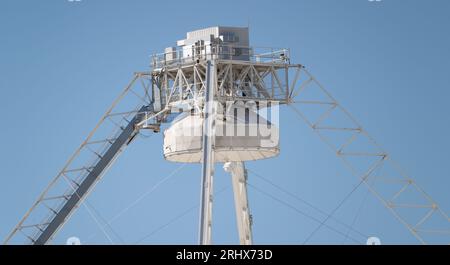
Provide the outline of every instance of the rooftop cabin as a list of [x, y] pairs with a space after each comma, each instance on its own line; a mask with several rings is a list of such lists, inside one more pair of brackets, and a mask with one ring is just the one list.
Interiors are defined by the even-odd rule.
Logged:
[[173, 65], [195, 63], [205, 59], [212, 59], [231, 60], [246, 61], [266, 63], [289, 63], [289, 49], [267, 48], [257, 48], [249, 46], [249, 31], [248, 27], [231, 27], [217, 26], [188, 32], [186, 38], [176, 42], [177, 46], [165, 48], [164, 53], [153, 55], [152, 60], [152, 64], [155, 69]]

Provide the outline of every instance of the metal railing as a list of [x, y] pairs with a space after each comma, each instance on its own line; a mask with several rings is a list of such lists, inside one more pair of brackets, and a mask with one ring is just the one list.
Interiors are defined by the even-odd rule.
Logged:
[[195, 46], [197, 45], [176, 47], [172, 50], [167, 52], [152, 55], [151, 66], [155, 69], [161, 68], [174, 65], [183, 64], [194, 63], [198, 60], [210, 59], [237, 60], [261, 63], [277, 63], [281, 64], [285, 63], [289, 63], [290, 54], [290, 50], [286, 48], [256, 47], [243, 46], [224, 44], [212, 44], [210, 45]]

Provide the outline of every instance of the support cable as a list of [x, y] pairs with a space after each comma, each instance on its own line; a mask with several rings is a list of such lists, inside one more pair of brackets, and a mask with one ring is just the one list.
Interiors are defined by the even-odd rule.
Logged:
[[[201, 203], [198, 203], [186, 209], [176, 216], [154, 230], [144, 236], [132, 244], [138, 244], [142, 242], [155, 234], [160, 231], [174, 223], [178, 220], [190, 213], [199, 208], [200, 204]], [[228, 189], [229, 187], [230, 186], [226, 186], [220, 190], [216, 193], [216, 197], [217, 196]]]
[[[154, 185], [150, 187], [150, 188], [140, 195], [132, 202], [127, 206], [120, 211], [110, 219], [103, 225], [102, 224], [102, 228], [107, 225], [110, 225], [118, 219], [132, 208], [134, 207], [145, 198], [156, 190], [163, 184], [173, 177], [183, 168], [188, 164], [184, 163], [163, 178]], [[89, 240], [92, 238], [96, 235], [96, 232], [94, 232], [86, 239]]]
[[326, 218], [322, 221], [320, 223], [309, 235], [305, 240], [303, 243], [304, 244], [308, 243], [309, 240], [314, 236], [316, 232], [320, 230], [331, 217], [338, 211], [353, 194], [363, 183], [365, 181], [361, 180], [360, 180], [357, 185], [356, 184], [353, 188], [340, 202], [331, 212], [332, 213], [328, 214]]
[[118, 232], [114, 229], [100, 213], [86, 198], [85, 203], [86, 205], [90, 207], [93, 211], [99, 218], [102, 221], [104, 225], [101, 225], [101, 227], [107, 226], [112, 233], [119, 239], [121, 244], [125, 244], [126, 243], [122, 236], [120, 236]]
[[[363, 198], [359, 206], [351, 223], [350, 227], [353, 229], [356, 222], [359, 217], [366, 202], [369, 196], [370, 192], [369, 190], [366, 190]], [[345, 242], [349, 239], [347, 237], [351, 231], [350, 229], [349, 229], [346, 234], [346, 237], [342, 243], [344, 245], [347, 243]], [[379, 172], [381, 171], [382, 165], [376, 170]], [[372, 180], [372, 185], [374, 181], [375, 180]], [[380, 173], [377, 174], [380, 175]], [[369, 237], [367, 236], [366, 236], [367, 238]]]
[[[247, 170], [253, 174], [255, 176], [269, 184], [282, 192], [299, 201], [305, 204], [320, 213], [326, 216], [329, 216], [330, 214], [302, 198], [278, 185], [268, 179], [264, 177], [252, 170], [247, 168]], [[359, 231], [354, 229], [351, 225], [349, 225], [333, 216], [331, 216], [332, 219], [338, 223], [348, 228], [348, 232], [353, 231], [365, 238], [369, 237], [365, 234]]]
[[72, 183], [66, 178], [64, 178], [73, 190], [75, 195], [81, 200], [81, 202], [86, 209], [90, 216], [94, 221], [108, 240], [112, 246], [114, 243], [111, 237], [101, 224], [94, 214], [93, 212], [87, 204], [82, 200], [81, 196], [77, 193], [76, 188], [73, 183]]
[[[426, 244], [424, 236], [431, 230], [422, 228], [427, 225], [440, 226], [443, 224], [448, 227], [450, 223], [450, 219], [448, 215], [423, 189], [398, 166], [373, 138], [369, 135], [349, 112], [339, 104], [323, 86], [302, 66], [296, 71], [303, 71], [307, 80], [300, 85], [293, 97], [303, 97], [305, 89], [315, 89], [320, 95], [312, 99], [307, 98], [294, 101], [292, 96], [289, 99], [289, 106], [294, 110], [295, 114], [309, 126], [320, 138], [344, 163], [350, 170], [352, 174], [360, 179], [374, 196], [379, 199], [382, 203], [394, 216], [399, 222], [403, 224], [414, 237], [422, 244]], [[395, 176], [391, 176], [381, 179], [376, 180], [384, 181], [386, 188], [394, 187], [398, 191], [392, 196], [389, 190], [383, 189], [368, 181], [373, 178], [372, 174], [375, 169], [385, 163], [389, 163], [393, 170]], [[311, 115], [307, 115], [309, 112], [304, 113], [293, 106], [294, 102], [303, 106], [307, 105], [320, 106], [329, 105], [333, 107], [321, 115], [317, 121], [311, 120]], [[331, 139], [322, 133], [333, 134], [334, 137], [340, 136], [334, 132], [342, 132], [347, 131], [352, 132], [351, 137], [342, 145], [336, 146]], [[355, 140], [356, 138], [366, 141], [369, 145], [367, 149], [359, 152], [346, 151]], [[397, 203], [399, 195], [405, 193], [405, 191], [412, 192], [416, 200], [420, 199], [422, 203]], [[364, 159], [368, 162], [376, 160], [374, 164], [362, 172], [357, 167], [356, 159]], [[405, 214], [405, 209], [418, 209], [414, 212], [423, 217], [417, 223], [412, 214]], [[437, 235], [444, 236], [450, 233], [450, 229], [435, 230]], [[351, 127], [332, 125], [337, 122], [342, 125], [350, 123]], [[419, 210], [427, 207], [431, 210], [424, 214]], [[343, 115], [343, 119], [336, 119], [336, 115]], [[406, 183], [400, 187], [394, 186], [399, 183]], [[436, 224], [436, 218], [440, 219], [441, 224]], [[337, 111], [331, 118], [330, 114]], [[411, 196], [407, 197], [412, 202]], [[294, 83], [291, 88], [294, 89], [295, 85]], [[330, 124], [330, 119], [332, 124], [331, 126], [325, 124]], [[387, 184], [395, 184], [388, 187]], [[377, 150], [374, 152], [370, 150]]]
[[[322, 223], [322, 221], [302, 211], [291, 204], [283, 200], [278, 198], [271, 194], [247, 182], [247, 185], [256, 191], [270, 198], [275, 201], [276, 201], [285, 206], [293, 210], [297, 213], [314, 221], [318, 223]], [[333, 227], [325, 223], [322, 225], [337, 233], [345, 237], [345, 233], [336, 229]], [[348, 237], [354, 242], [359, 244], [363, 244], [363, 243], [352, 237]]]

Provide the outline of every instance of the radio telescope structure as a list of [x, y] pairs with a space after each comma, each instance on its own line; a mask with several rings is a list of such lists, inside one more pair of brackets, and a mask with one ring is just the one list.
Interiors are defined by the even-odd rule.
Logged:
[[[162, 124], [170, 125], [162, 133], [164, 138], [163, 153], [165, 159], [174, 162], [200, 164], [202, 177], [199, 228], [199, 244], [211, 244], [214, 170], [214, 163], [223, 163], [225, 171], [231, 174], [240, 244], [252, 244], [252, 217], [250, 213], [247, 194], [247, 172], [245, 164], [255, 160], [269, 159], [280, 153], [278, 117], [280, 105], [286, 105], [320, 137], [362, 183], [422, 244], [435, 242], [428, 240], [429, 236], [442, 236], [447, 243], [450, 233], [448, 216], [431, 197], [420, 188], [414, 180], [402, 172], [389, 156], [338, 101], [300, 64], [290, 63], [290, 49], [280, 48], [258, 48], [250, 46], [248, 28], [218, 26], [188, 32], [186, 38], [177, 42], [175, 47], [167, 47], [163, 53], [152, 56], [151, 70], [142, 72], [136, 72], [130, 82], [102, 117], [95, 127], [5, 240], [4, 244], [48, 244], [92, 190], [95, 185], [127, 146], [144, 130], [160, 134]], [[381, 175], [377, 173], [381, 167], [385, 169]], [[316, 112], [309, 111], [308, 107], [314, 107]]]

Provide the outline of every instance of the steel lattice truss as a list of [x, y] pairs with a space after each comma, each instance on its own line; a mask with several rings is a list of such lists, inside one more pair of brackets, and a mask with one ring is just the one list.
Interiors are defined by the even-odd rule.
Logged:
[[450, 243], [450, 219], [441, 207], [426, 193], [422, 190], [414, 180], [404, 173], [387, 152], [383, 150], [361, 125], [354, 119], [308, 71], [302, 67], [295, 69], [295, 78], [291, 86], [290, 106], [293, 110], [330, 148], [345, 164], [354, 176], [358, 177], [367, 187], [383, 204], [422, 244], [440, 242], [446, 244]]
[[[149, 89], [151, 85], [151, 78], [144, 73], [136, 73], [131, 81], [100, 120], [84, 141], [67, 162], [63, 168], [55, 177], [7, 238], [4, 243], [22, 243], [23, 238], [31, 244], [42, 244], [50, 240], [56, 231], [60, 228], [91, 190], [101, 177], [102, 174], [94, 174], [100, 171], [104, 173], [118, 155], [138, 133], [134, 124], [146, 118], [146, 126], [154, 130], [158, 130], [158, 125], [153, 111], [148, 107], [150, 104]], [[61, 222], [56, 225], [55, 221]], [[45, 232], [51, 230], [51, 233]]]
[[[421, 243], [436, 242], [435, 236], [444, 236], [446, 244], [450, 235], [448, 215], [409, 177], [396, 166], [388, 153], [383, 150], [355, 120], [317, 81], [302, 65], [291, 64], [287, 61], [269, 62], [259, 62], [228, 60], [216, 60], [217, 67], [215, 100], [222, 103], [240, 100], [273, 101], [290, 106], [320, 137], [348, 167], [393, 214]], [[93, 130], [7, 238], [5, 242], [14, 244], [23, 243], [24, 238], [30, 244], [44, 244], [49, 242], [83, 200], [125, 147], [138, 135], [141, 129], [150, 129], [157, 133], [161, 123], [166, 122], [168, 115], [181, 111], [201, 111], [203, 105], [198, 103], [205, 96], [206, 78], [206, 60], [191, 62], [154, 69], [150, 72], [136, 73], [130, 83], [103, 116]]]
[[[4, 243], [23, 243], [23, 239], [30, 244], [46, 244], [66, 222], [123, 150], [139, 133], [140, 129], [149, 129], [159, 133], [160, 124], [166, 121], [169, 114], [196, 108], [199, 112], [202, 107], [196, 104], [198, 98], [204, 97], [206, 77], [206, 60], [200, 62], [174, 66], [147, 72], [138, 72], [103, 116], [85, 140], [75, 152], [6, 239]], [[286, 84], [280, 82], [279, 72], [288, 70], [285, 63], [259, 63], [255, 65], [248, 62], [225, 60], [218, 63], [218, 75], [216, 80], [220, 93], [216, 93], [217, 99], [223, 102], [231, 99], [240, 100], [266, 99], [287, 102], [288, 91], [285, 90]], [[266, 84], [270, 78], [272, 86]]]
[[[282, 104], [288, 102], [289, 92], [287, 88], [287, 81], [288, 65], [284, 63], [254, 63], [243, 61], [217, 60], [217, 88], [215, 100], [223, 103], [227, 101], [235, 101], [239, 100], [246, 101], [252, 100], [257, 101], [276, 101]], [[195, 100], [204, 96], [206, 64], [203, 60], [202, 62], [164, 68], [160, 71], [153, 72], [155, 79], [155, 84], [159, 87], [163, 94], [163, 104], [171, 108], [186, 104], [194, 105]]]

